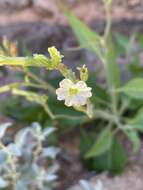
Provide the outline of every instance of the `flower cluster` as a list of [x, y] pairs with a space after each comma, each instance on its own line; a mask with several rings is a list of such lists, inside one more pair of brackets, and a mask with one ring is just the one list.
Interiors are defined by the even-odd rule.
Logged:
[[45, 141], [47, 136], [48, 136], [56, 129], [52, 128], [47, 128], [43, 131], [38, 123], [33, 123], [32, 126], [24, 128], [17, 132], [13, 140], [5, 145], [4, 141], [5, 137], [5, 133], [8, 127], [12, 126], [9, 122], [0, 126], [0, 188], [9, 188], [9, 186], [11, 190], [50, 190], [55, 185], [55, 181], [57, 178], [56, 173], [58, 169], [58, 164], [54, 161], [56, 156], [59, 151], [59, 148], [43, 146], [43, 144], [48, 144], [48, 141]]

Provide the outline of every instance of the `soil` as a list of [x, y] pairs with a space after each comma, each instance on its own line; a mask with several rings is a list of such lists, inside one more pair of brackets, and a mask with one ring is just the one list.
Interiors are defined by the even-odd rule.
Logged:
[[[142, 182], [143, 177], [142, 168], [139, 166], [133, 166], [131, 167], [126, 169], [126, 170], [123, 175], [114, 177], [114, 178], [109, 177], [106, 173], [101, 174], [94, 177], [90, 180], [91, 183], [96, 185], [99, 180], [102, 182], [103, 186], [103, 190], [142, 190], [143, 188], [143, 180]], [[84, 190], [78, 185], [76, 185], [72, 187], [67, 190]]]
[[88, 172], [84, 167], [81, 162], [80, 158], [79, 145], [79, 136], [78, 127], [75, 134], [75, 130], [67, 134], [61, 136], [59, 140], [60, 142], [60, 146], [62, 150], [62, 151], [59, 157], [59, 161], [61, 168], [61, 170], [59, 174], [60, 178], [59, 179], [59, 186], [55, 189], [58, 190], [65, 190], [69, 187], [76, 183], [77, 183], [78, 180], [85, 177], [88, 173]]
[[[0, 5], [0, 21], [1, 25], [5, 25], [10, 24], [17, 22], [27, 22], [44, 21], [50, 23], [66, 24], [67, 23], [65, 17], [62, 10], [61, 9], [62, 5], [61, 7], [62, 2], [66, 2], [63, 4], [70, 8], [73, 12], [83, 20], [87, 22], [90, 22], [94, 20], [101, 21], [105, 19], [105, 16], [103, 7], [102, 0], [88, 0], [88, 4], [86, 0], [26, 0], [22, 1], [14, 0], [1, 0]], [[142, 20], [143, 18], [143, 14], [142, 10], [143, 8], [143, 4], [142, 0], [125, 0], [127, 1], [121, 0], [113, 0], [113, 17], [116, 21], [125, 19], [132, 20], [136, 19], [137, 20]]]
[[62, 149], [63, 150], [61, 154], [62, 156], [60, 159], [60, 163], [62, 170], [62, 175], [60, 175], [60, 183], [57, 189], [55, 190], [66, 190], [64, 189], [73, 190], [83, 190], [79, 185], [79, 181], [80, 179], [84, 179], [89, 181], [94, 184], [96, 184], [99, 179], [102, 183], [105, 189], [103, 190], [142, 190], [143, 188], [143, 155], [143, 143], [141, 144], [140, 149], [137, 153], [133, 153], [132, 146], [130, 142], [125, 138], [122, 136], [120, 137], [122, 142], [125, 146], [129, 157], [128, 164], [124, 171], [121, 175], [117, 176], [110, 176], [108, 172], [104, 172], [100, 174], [98, 174], [95, 172], [89, 171], [81, 164], [79, 148], [79, 137], [78, 128], [68, 134], [67, 134], [60, 139], [60, 145]]

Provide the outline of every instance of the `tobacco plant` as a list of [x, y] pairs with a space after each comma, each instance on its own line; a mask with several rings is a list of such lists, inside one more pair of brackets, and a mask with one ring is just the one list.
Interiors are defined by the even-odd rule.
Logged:
[[[77, 18], [73, 14], [66, 10], [65, 13], [80, 44], [80, 49], [85, 48], [94, 53], [95, 53], [100, 62], [101, 62], [104, 73], [104, 82], [100, 83], [96, 78], [94, 73], [89, 73], [87, 67], [84, 65], [76, 69], [79, 71], [78, 76], [62, 62], [64, 56], [54, 47], [48, 48], [49, 57], [41, 54], [34, 54], [33, 56], [21, 57], [17, 57], [15, 44], [10, 45], [6, 40], [4, 40], [0, 58], [0, 66], [8, 66], [23, 72], [25, 76], [24, 81], [8, 84], [0, 88], [0, 93], [4, 93], [9, 91], [14, 95], [23, 96], [29, 101], [36, 103], [42, 106], [52, 121], [59, 121], [60, 118], [67, 120], [71, 123], [78, 119], [82, 123], [87, 122], [96, 124], [95, 130], [90, 133], [82, 129], [81, 145], [80, 147], [82, 160], [93, 170], [93, 169], [98, 171], [107, 170], [114, 172], [121, 172], [125, 167], [127, 160], [127, 155], [124, 146], [118, 139], [121, 133], [132, 142], [134, 151], [138, 150], [140, 146], [139, 132], [143, 131], [143, 79], [140, 77], [132, 78], [128, 81], [122, 79], [122, 74], [120, 66], [117, 62], [117, 54], [112, 34], [111, 26], [112, 24], [112, 0], [103, 0], [106, 16], [106, 25], [104, 33], [100, 35], [91, 29]], [[51, 85], [52, 83], [45, 81], [29, 70], [31, 67], [40, 68], [50, 71], [56, 70], [61, 74], [62, 78], [60, 82], [56, 84], [56, 88]], [[75, 110], [82, 113], [81, 116], [69, 114], [55, 113], [57, 108], [53, 111], [50, 106], [50, 97], [55, 97], [53, 104], [58, 101], [64, 102], [65, 106], [71, 109], [71, 106]], [[36, 89], [41, 89], [40, 93], [37, 93]], [[10, 51], [4, 51], [8, 49]], [[33, 91], [28, 88], [33, 89]]]

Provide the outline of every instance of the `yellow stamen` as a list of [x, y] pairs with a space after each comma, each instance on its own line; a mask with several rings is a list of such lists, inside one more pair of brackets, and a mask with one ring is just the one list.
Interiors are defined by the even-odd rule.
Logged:
[[70, 88], [69, 90], [69, 94], [72, 95], [76, 95], [79, 91], [77, 88]]

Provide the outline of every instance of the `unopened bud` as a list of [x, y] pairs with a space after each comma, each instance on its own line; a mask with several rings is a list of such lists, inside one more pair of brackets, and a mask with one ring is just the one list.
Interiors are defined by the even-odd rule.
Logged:
[[81, 67], [76, 68], [79, 70], [80, 74], [80, 79], [83, 81], [87, 81], [88, 79], [88, 70], [86, 66], [84, 65]]

